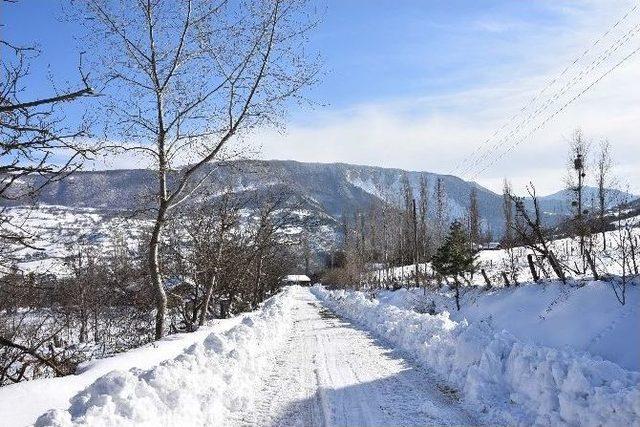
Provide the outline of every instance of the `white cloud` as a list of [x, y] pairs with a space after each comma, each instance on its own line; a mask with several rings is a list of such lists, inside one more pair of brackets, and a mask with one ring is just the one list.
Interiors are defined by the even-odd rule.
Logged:
[[[589, 2], [573, 8], [571, 3], [563, 3], [563, 11], [572, 21], [572, 31], [554, 35], [546, 41], [549, 49], [539, 50], [540, 40], [530, 47], [529, 60], [512, 66], [513, 78], [503, 76], [500, 83], [488, 85], [482, 81], [474, 90], [454, 91], [435, 97], [416, 96], [402, 99], [352, 107], [342, 110], [318, 111], [305, 119], [305, 124], [291, 124], [285, 135], [264, 131], [251, 139], [263, 146], [263, 158], [285, 158], [303, 161], [344, 162], [447, 173], [456, 172], [455, 166], [498, 128], [548, 82], [588, 46], [629, 7], [630, 3], [622, 1], [614, 4], [609, 2]], [[553, 85], [526, 112], [532, 111], [568, 82], [576, 82], [576, 86], [568, 90], [527, 127], [515, 133], [515, 140], [524, 139], [517, 147], [502, 159], [496, 162], [502, 148], [482, 152], [484, 161], [492, 165], [479, 175], [472, 174], [462, 175], [467, 179], [471, 178], [496, 191], [500, 191], [502, 178], [508, 177], [521, 192], [528, 181], [533, 181], [541, 193], [557, 191], [562, 185], [567, 152], [567, 139], [576, 127], [581, 128], [586, 136], [596, 141], [607, 137], [612, 144], [618, 172], [634, 192], [640, 193], [640, 147], [638, 124], [640, 117], [640, 86], [637, 82], [640, 71], [640, 52], [606, 77], [529, 137], [523, 138], [550, 114], [577, 95], [596, 78], [638, 46], [640, 36], [636, 31], [625, 46], [614, 50], [607, 60], [598, 62], [609, 44], [621, 39], [640, 20], [640, 10], [636, 12], [612, 32]], [[547, 70], [543, 75], [536, 74], [540, 68]], [[589, 71], [579, 75], [580, 67]]]

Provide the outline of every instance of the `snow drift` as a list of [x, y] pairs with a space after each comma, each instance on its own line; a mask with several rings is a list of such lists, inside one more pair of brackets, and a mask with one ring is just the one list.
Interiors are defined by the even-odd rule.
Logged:
[[453, 321], [448, 312], [431, 315], [404, 309], [367, 298], [366, 294], [354, 291], [328, 291], [318, 285], [311, 290], [329, 307], [341, 315], [364, 326], [415, 357], [462, 391], [466, 400], [485, 413], [492, 413], [507, 423], [553, 425], [559, 424], [582, 425], [637, 425], [640, 419], [640, 373], [628, 371], [611, 362], [596, 358], [586, 353], [569, 349], [561, 350], [523, 343], [506, 331], [495, 332], [487, 322], [481, 321], [470, 324], [465, 320]]
[[601, 357], [628, 370], [640, 371], [640, 334], [638, 330], [640, 323], [640, 280], [636, 279], [636, 284], [628, 284], [626, 291], [626, 305], [621, 305], [615, 297], [610, 283], [595, 281], [565, 285], [558, 281], [540, 283], [527, 283], [507, 288], [495, 288], [490, 290], [474, 287], [465, 287], [462, 291], [460, 311], [456, 310], [453, 292], [446, 287], [431, 289], [405, 288], [395, 291], [379, 290], [374, 296], [380, 302], [423, 313], [432, 307], [438, 312], [448, 311], [452, 320], [459, 322], [466, 320], [470, 323], [485, 321], [491, 325], [494, 331], [507, 330], [520, 341], [529, 344], [554, 348], [569, 348]]
[[259, 310], [246, 316], [239, 324], [224, 332], [213, 332], [205, 338], [203, 342], [192, 345], [177, 357], [148, 370], [113, 371], [97, 379], [94, 383], [71, 399], [71, 406], [67, 411], [53, 410], [41, 416], [35, 426], [63, 426], [80, 425], [105, 426], [146, 425], [150, 426], [169, 425], [221, 425], [230, 413], [242, 410], [250, 402], [255, 379], [269, 359], [265, 356], [280, 344], [291, 328], [292, 289], [288, 288], [265, 302]]

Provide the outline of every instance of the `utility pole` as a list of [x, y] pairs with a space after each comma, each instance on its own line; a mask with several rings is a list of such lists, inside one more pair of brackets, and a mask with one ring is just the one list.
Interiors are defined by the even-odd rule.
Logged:
[[585, 229], [584, 231], [583, 215], [586, 211], [583, 212], [583, 202], [582, 198], [583, 186], [583, 181], [586, 175], [584, 169], [584, 161], [582, 153], [578, 153], [574, 161], [574, 168], [577, 174], [578, 182], [577, 186], [575, 190], [576, 194], [576, 200], [574, 202], [577, 208], [577, 213], [576, 218], [579, 236], [580, 250], [580, 254], [583, 259], [584, 264]]
[[415, 277], [416, 287], [419, 287], [418, 257], [417, 234], [417, 224], [416, 205], [416, 201], [414, 197], [412, 200], [412, 208], [413, 230], [413, 245], [415, 273]]

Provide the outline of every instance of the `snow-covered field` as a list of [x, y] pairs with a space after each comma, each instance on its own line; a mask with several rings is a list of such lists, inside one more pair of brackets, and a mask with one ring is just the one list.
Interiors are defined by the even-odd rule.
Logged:
[[356, 291], [329, 291], [317, 286], [313, 291], [335, 312], [363, 326], [407, 352], [462, 392], [464, 399], [483, 413], [487, 413], [507, 424], [572, 425], [637, 425], [640, 421], [640, 373], [625, 369], [618, 364], [585, 351], [599, 352], [627, 366], [635, 367], [640, 354], [637, 340], [640, 296], [636, 285], [631, 287], [627, 307], [620, 306], [604, 283], [592, 283], [583, 287], [565, 291], [560, 285], [546, 286], [533, 284], [516, 289], [494, 291], [496, 296], [468, 295], [466, 311], [453, 314], [445, 310], [433, 315], [420, 313], [413, 309], [433, 299], [437, 300], [436, 309], [450, 309], [452, 303], [443, 295], [427, 295], [427, 300], [418, 297], [423, 290], [382, 293], [377, 299], [370, 294]]
[[135, 248], [146, 224], [146, 220], [126, 218], [116, 214], [110, 215], [92, 208], [69, 208], [61, 206], [44, 205], [39, 207], [21, 206], [7, 208], [4, 214], [19, 233], [27, 236], [30, 247], [18, 245], [8, 252], [16, 267], [25, 272], [63, 276], [70, 274], [71, 270], [66, 258], [88, 248], [92, 248], [100, 253], [106, 253], [119, 245], [131, 249]]
[[438, 290], [402, 289], [395, 291], [381, 291], [375, 296], [380, 302], [393, 305], [399, 308], [424, 312], [426, 308], [433, 307], [438, 312], [448, 312], [453, 321], [474, 323], [483, 322], [496, 332], [506, 330], [519, 340], [534, 345], [539, 345], [561, 349], [565, 348], [585, 352], [613, 362], [626, 369], [640, 371], [640, 291], [639, 284], [627, 286], [627, 301], [624, 306], [618, 302], [609, 283], [601, 282], [589, 282], [585, 284], [564, 285], [560, 282], [554, 281], [541, 284], [528, 283], [515, 287], [495, 289], [488, 291], [481, 288], [464, 289], [461, 298], [461, 310], [457, 312], [451, 290], [445, 289]]

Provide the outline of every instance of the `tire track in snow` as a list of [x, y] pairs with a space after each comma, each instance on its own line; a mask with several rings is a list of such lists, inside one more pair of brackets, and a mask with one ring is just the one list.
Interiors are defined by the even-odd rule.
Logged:
[[273, 356], [272, 371], [264, 373], [254, 400], [241, 419], [228, 420], [231, 426], [377, 426], [384, 425], [403, 426], [437, 424], [442, 425], [459, 425], [474, 424], [473, 420], [454, 399], [441, 392], [439, 385], [424, 369], [413, 366], [398, 352], [365, 331], [339, 318], [327, 309], [306, 289], [300, 289], [297, 295], [297, 304], [292, 335], [279, 352]]

